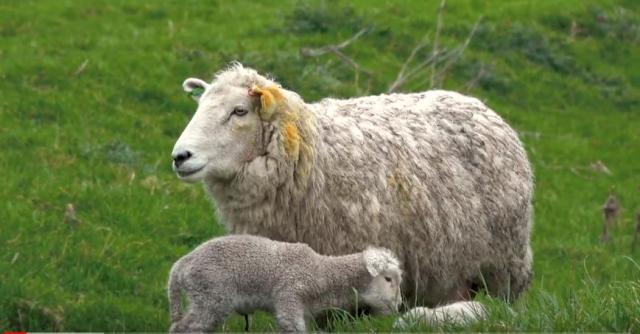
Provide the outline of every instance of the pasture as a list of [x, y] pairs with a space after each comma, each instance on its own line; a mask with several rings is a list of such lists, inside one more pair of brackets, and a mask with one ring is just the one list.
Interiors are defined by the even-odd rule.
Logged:
[[[233, 59], [269, 74], [310, 102], [327, 96], [344, 97], [388, 92], [406, 63], [405, 73], [415, 73], [395, 88], [407, 92], [438, 88], [460, 91], [480, 98], [518, 131], [534, 168], [536, 183], [533, 241], [535, 278], [527, 294], [512, 304], [480, 295], [492, 310], [489, 319], [466, 327], [416, 327], [411, 330], [512, 331], [640, 331], [640, 220], [640, 121], [640, 2], [632, 0], [502, 1], [450, 0], [438, 15], [440, 1], [413, 0], [397, 3], [378, 1], [182, 1], [0, 1], [0, 174], [0, 330], [160, 332], [169, 328], [169, 315], [165, 287], [171, 263], [203, 241], [224, 232], [201, 185], [180, 183], [171, 170], [171, 148], [196, 108], [179, 86], [186, 77], [210, 78]], [[338, 317], [330, 329], [338, 331], [391, 331], [394, 317]], [[608, 241], [601, 241], [603, 226], [602, 207], [611, 190], [621, 204]], [[272, 319], [260, 313], [251, 324], [254, 331], [274, 330]], [[243, 331], [244, 319], [234, 316], [224, 328], [230, 331]], [[424, 66], [419, 64], [432, 56], [435, 49], [443, 52]], [[350, 41], [336, 52], [325, 46]]]

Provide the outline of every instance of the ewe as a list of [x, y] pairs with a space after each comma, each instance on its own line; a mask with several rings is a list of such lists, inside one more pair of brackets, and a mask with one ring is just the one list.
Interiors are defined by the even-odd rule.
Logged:
[[[171, 271], [168, 286], [172, 323], [170, 332], [207, 332], [218, 327], [231, 312], [247, 314], [259, 309], [274, 312], [281, 330], [301, 332], [306, 330], [304, 315], [318, 315], [320, 311], [335, 308], [353, 310], [359, 304], [369, 306], [374, 313], [387, 314], [396, 310], [401, 301], [400, 289], [401, 273], [398, 259], [388, 250], [380, 248], [369, 248], [362, 252], [343, 256], [321, 256], [304, 244], [279, 242], [260, 237], [245, 235], [232, 235], [211, 240], [201, 245], [175, 263]], [[182, 315], [181, 292], [185, 292], [190, 302], [189, 312]]]
[[409, 305], [435, 306], [470, 298], [475, 289], [487, 287], [490, 294], [514, 300], [529, 284], [532, 274], [532, 254], [530, 246], [533, 183], [530, 165], [518, 135], [498, 115], [476, 99], [453, 92], [437, 90], [419, 93], [371, 96], [348, 99], [326, 99], [308, 105], [296, 94], [238, 63], [217, 74], [211, 85], [199, 79], [187, 79], [182, 86], [198, 101], [198, 109], [175, 145], [173, 152], [174, 168], [179, 178], [188, 182], [203, 181], [207, 192], [213, 198], [219, 218], [231, 232], [259, 235], [281, 241], [306, 243], [320, 254], [342, 255], [360, 250], [371, 244], [392, 249], [403, 263], [406, 275], [402, 289]]

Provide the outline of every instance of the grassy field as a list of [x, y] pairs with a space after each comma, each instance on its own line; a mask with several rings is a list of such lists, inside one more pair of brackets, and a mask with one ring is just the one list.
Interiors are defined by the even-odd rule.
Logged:
[[[385, 92], [416, 45], [425, 43], [409, 67], [430, 56], [437, 36], [439, 48], [450, 51], [462, 45], [478, 19], [482, 18], [463, 54], [420, 71], [399, 90], [416, 91], [437, 87], [461, 91], [481, 98], [519, 131], [535, 170], [536, 184], [534, 233], [535, 280], [527, 295], [511, 305], [483, 296], [492, 311], [489, 319], [465, 328], [412, 328], [418, 330], [527, 331], [640, 331], [640, 244], [632, 251], [637, 212], [640, 208], [640, 2], [635, 0], [603, 1], [450, 1], [442, 13], [440, 34], [435, 34], [439, 1], [408, 0], [398, 4], [369, 0], [306, 2], [288, 0], [275, 2], [241, 1], [18, 1], [0, 0], [0, 273], [0, 329], [39, 331], [164, 331], [169, 325], [165, 285], [170, 264], [202, 241], [223, 233], [201, 186], [181, 183], [170, 170], [170, 149], [196, 108], [179, 87], [184, 77], [197, 76], [208, 79], [232, 59], [271, 74], [311, 102], [326, 96], [352, 96]], [[342, 51], [361, 66], [358, 73], [334, 54], [307, 58], [299, 49], [343, 42], [362, 29], [367, 32]], [[612, 188], [623, 206], [608, 243], [601, 243], [602, 205]], [[393, 317], [335, 320], [334, 331], [390, 331]], [[270, 317], [261, 314], [252, 325], [252, 330], [274, 330]], [[234, 316], [224, 329], [242, 331], [242, 319]]]

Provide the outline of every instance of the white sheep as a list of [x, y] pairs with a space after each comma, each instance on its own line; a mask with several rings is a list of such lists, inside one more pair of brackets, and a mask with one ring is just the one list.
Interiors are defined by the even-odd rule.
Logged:
[[219, 220], [232, 232], [259, 235], [282, 241], [306, 243], [318, 253], [337, 255], [355, 252], [371, 244], [389, 248], [402, 259], [406, 275], [402, 288], [409, 304], [435, 306], [470, 298], [474, 290], [486, 287], [490, 294], [513, 300], [527, 288], [532, 275], [532, 254], [530, 246], [532, 214], [533, 176], [526, 153], [516, 133], [493, 111], [476, 99], [453, 92], [437, 90], [419, 93], [371, 96], [347, 99], [325, 99], [315, 103], [305, 103], [299, 95], [281, 87], [275, 82], [240, 64], [234, 64], [217, 75], [211, 84], [198, 79], [187, 79], [182, 86], [198, 101], [198, 109], [173, 148], [174, 169], [181, 180], [192, 182], [204, 181], [206, 191], [213, 198]]
[[463, 325], [487, 318], [487, 312], [485, 308], [481, 303], [473, 301], [463, 301], [443, 306], [439, 306], [434, 308], [422, 307], [416, 307], [403, 314], [394, 324], [394, 329], [406, 329], [411, 326], [420, 325], [438, 326], [446, 324], [459, 325]]
[[[175, 263], [171, 270], [168, 286], [168, 292], [172, 321], [171, 332], [205, 332], [217, 328], [231, 312], [248, 314], [255, 310], [263, 310], [275, 313], [280, 328], [284, 331], [302, 332], [306, 330], [304, 315], [317, 315], [324, 310], [336, 308], [352, 311], [360, 305], [369, 307], [373, 313], [386, 314], [396, 311], [401, 302], [400, 285], [402, 273], [398, 259], [391, 251], [381, 248], [368, 248], [362, 252], [341, 256], [324, 256], [318, 254], [305, 244], [278, 242], [261, 237], [245, 235], [233, 235], [213, 239], [201, 245]], [[189, 300], [189, 311], [183, 315], [180, 296], [184, 292]]]

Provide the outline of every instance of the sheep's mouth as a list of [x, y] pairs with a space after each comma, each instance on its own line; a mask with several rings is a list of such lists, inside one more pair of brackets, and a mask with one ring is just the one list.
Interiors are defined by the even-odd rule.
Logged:
[[183, 170], [179, 169], [179, 168], [175, 170], [178, 177], [183, 178], [187, 178], [196, 174], [203, 170], [205, 167], [205, 165], [203, 165], [199, 167], [194, 169]]

